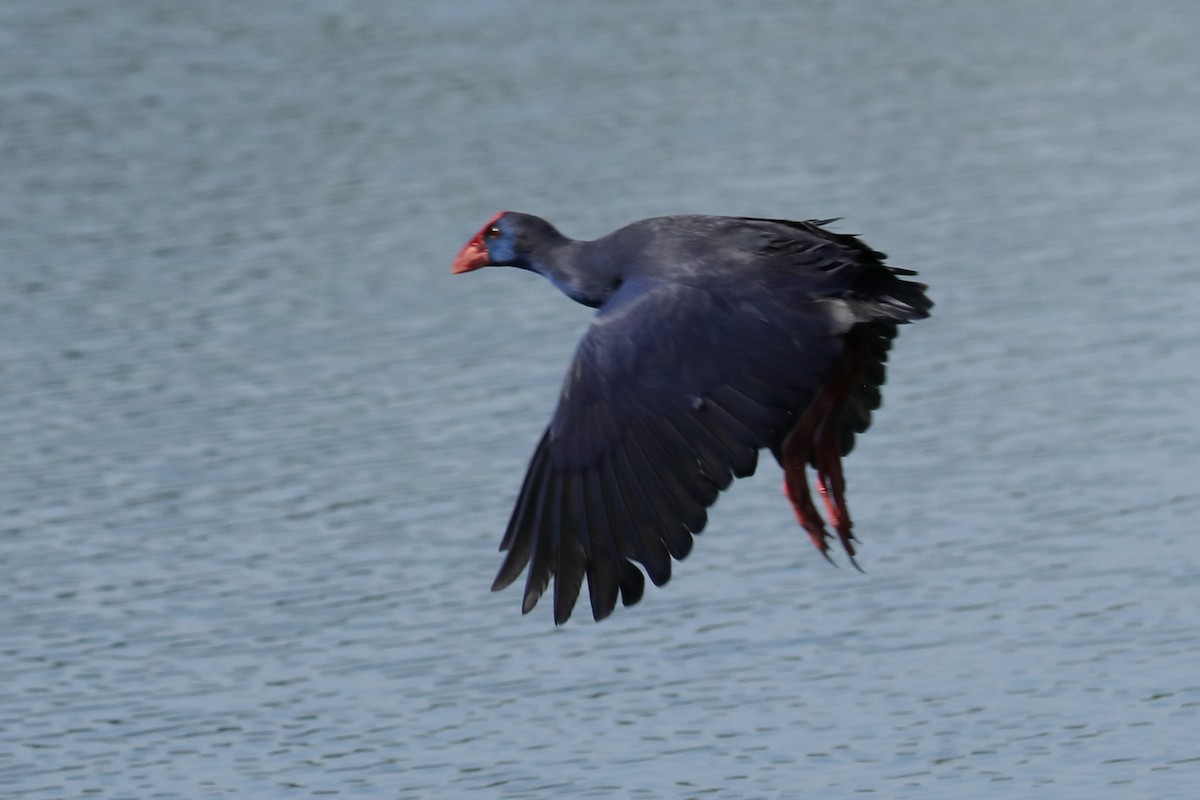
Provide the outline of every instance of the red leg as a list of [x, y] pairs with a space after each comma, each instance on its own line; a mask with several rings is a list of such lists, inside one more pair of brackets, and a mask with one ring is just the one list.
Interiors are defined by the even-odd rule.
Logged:
[[835, 529], [842, 546], [852, 561], [856, 551], [853, 543], [852, 524], [845, 499], [845, 484], [836, 434], [826, 433], [821, 439], [817, 449], [818, 465], [818, 486], [824, 501], [831, 524]]
[[779, 460], [785, 472], [784, 487], [801, 525], [809, 534], [820, 551], [828, 558], [828, 531], [815, 506], [807, 482], [806, 469], [811, 462], [817, 476], [817, 488], [822, 498], [828, 518], [852, 563], [857, 567], [851, 520], [845, 498], [845, 482], [842, 467], [837, 418], [854, 385], [859, 351], [848, 343], [847, 350], [824, 385], [797, 422], [784, 442]]
[[819, 551], [828, 558], [828, 532], [813, 502], [806, 475], [809, 458], [809, 448], [811, 444], [811, 423], [805, 414], [784, 441], [779, 460], [784, 472], [784, 492], [791, 502], [799, 524], [804, 528]]

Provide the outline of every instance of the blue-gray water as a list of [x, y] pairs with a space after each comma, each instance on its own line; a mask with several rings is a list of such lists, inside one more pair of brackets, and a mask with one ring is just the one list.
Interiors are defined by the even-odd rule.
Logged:
[[[263, 2], [166, 3], [9, 0], [0, 5], [0, 689], [0, 795], [7, 797], [667, 797], [1190, 797], [1200, 776], [1200, 418], [1200, 54], [1200, 8], [1190, 2], [501, 3]], [[587, 314], [535, 276], [499, 269], [451, 278], [448, 264], [462, 243], [502, 207], [544, 214], [573, 236], [594, 237], [639, 217], [682, 211], [834, 217], [931, 283], [937, 315], [902, 333], [883, 410], [846, 465], [866, 574], [826, 566], [794, 523], [772, 462], [722, 498], [696, 548], [669, 585], [597, 626], [583, 610], [557, 631], [545, 606], [521, 618], [518, 591], [488, 593], [510, 504]]]

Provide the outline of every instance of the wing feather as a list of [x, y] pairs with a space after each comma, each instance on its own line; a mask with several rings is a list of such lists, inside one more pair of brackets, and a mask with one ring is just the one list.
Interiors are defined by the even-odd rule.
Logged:
[[[558, 492], [552, 500], [555, 512], [552, 517], [554, 521], [553, 538], [558, 541], [559, 562], [554, 584], [553, 602], [555, 623], [561, 624], [567, 621], [580, 593], [585, 569], [586, 558], [585, 549], [587, 541], [576, 534], [582, 526], [578, 516], [582, 501], [581, 492], [582, 483], [577, 474], [561, 475]], [[526, 613], [533, 607], [530, 605], [522, 611]]]

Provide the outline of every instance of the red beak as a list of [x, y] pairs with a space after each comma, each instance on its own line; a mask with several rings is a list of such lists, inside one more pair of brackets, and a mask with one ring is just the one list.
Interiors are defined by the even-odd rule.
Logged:
[[488, 265], [489, 261], [488, 251], [478, 236], [465, 245], [454, 261], [451, 270], [451, 274], [458, 274], [475, 270]]
[[451, 269], [451, 274], [458, 274], [475, 270], [490, 264], [490, 258], [484, 240], [484, 234], [507, 212], [501, 211], [492, 218], [463, 248], [455, 259]]

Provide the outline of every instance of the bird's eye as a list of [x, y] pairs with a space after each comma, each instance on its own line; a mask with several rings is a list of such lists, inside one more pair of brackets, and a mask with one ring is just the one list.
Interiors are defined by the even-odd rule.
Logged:
[[485, 230], [484, 235], [485, 238], [492, 239], [499, 237], [501, 233], [500, 229], [496, 226], [491, 226]]

